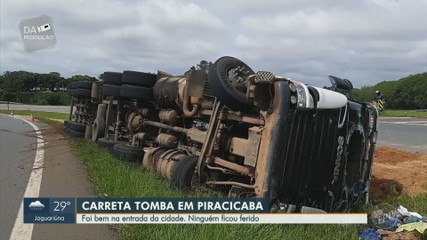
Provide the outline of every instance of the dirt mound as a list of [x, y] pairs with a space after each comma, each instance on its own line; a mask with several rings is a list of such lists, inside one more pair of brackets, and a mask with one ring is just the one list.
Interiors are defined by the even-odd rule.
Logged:
[[390, 195], [399, 196], [404, 192], [411, 196], [427, 193], [427, 154], [406, 152], [394, 148], [384, 147], [376, 147], [375, 158], [373, 166], [373, 175], [371, 185], [371, 195], [374, 200], [380, 200]]

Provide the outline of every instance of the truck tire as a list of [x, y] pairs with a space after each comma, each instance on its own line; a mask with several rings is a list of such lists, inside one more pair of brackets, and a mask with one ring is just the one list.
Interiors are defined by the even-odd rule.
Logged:
[[91, 95], [91, 91], [87, 89], [80, 88], [77, 88], [69, 90], [69, 95], [77, 97], [85, 97], [89, 98]]
[[98, 139], [99, 138], [103, 136], [105, 131], [105, 121], [103, 118], [97, 117], [92, 125], [92, 138], [91, 138], [93, 142], [96, 142]]
[[106, 114], [107, 104], [100, 103], [102, 104], [98, 104], [97, 110], [97, 114], [96, 117], [99, 118], [105, 118], [106, 116]]
[[97, 141], [97, 145], [99, 148], [103, 148], [107, 149], [110, 153], [112, 153], [113, 147], [113, 146], [118, 143], [112, 139], [108, 138], [99, 138]]
[[143, 158], [144, 154], [143, 147], [139, 146], [131, 146], [126, 142], [124, 143], [118, 143], [114, 145], [113, 150], [113, 156], [118, 159], [124, 161], [126, 161], [136, 163], [141, 162]]
[[80, 88], [83, 89], [91, 90], [92, 86], [92, 82], [84, 81], [80, 81], [78, 82], [74, 82], [70, 83], [71, 88], [74, 89]]
[[64, 126], [63, 128], [63, 132], [64, 134], [68, 134], [69, 132], [69, 131], [68, 127]]
[[102, 81], [103, 79], [104, 83], [116, 85], [121, 85], [122, 81], [122, 73], [116, 72], [104, 72], [102, 76]]
[[[213, 94], [224, 104], [230, 108], [234, 110], [248, 111], [253, 108], [252, 104], [246, 101], [246, 93], [245, 80], [249, 75], [254, 74], [254, 71], [248, 66], [244, 63], [238, 59], [231, 57], [226, 56], [218, 59], [211, 67], [209, 71], [208, 78], [209, 85], [211, 88]], [[229, 72], [237, 67], [244, 68], [241, 72], [237, 73], [237, 77], [229, 78]], [[242, 80], [239, 84], [238, 80]]]
[[84, 134], [84, 138], [90, 140], [92, 139], [92, 125], [86, 125], [86, 128]]
[[116, 97], [120, 97], [120, 91], [121, 87], [116, 85], [104, 84], [102, 88], [103, 90], [102, 94], [104, 95], [102, 96], [109, 96]]
[[157, 80], [157, 75], [155, 74], [141, 72], [133, 71], [123, 71], [122, 78], [122, 83], [125, 84], [139, 86], [152, 88]]
[[121, 86], [120, 95], [122, 97], [131, 98], [141, 100], [149, 100], [153, 99], [153, 92], [152, 88], [143, 87], [130, 85], [123, 85]]
[[72, 138], [83, 138], [85, 137], [85, 133], [84, 132], [80, 132], [72, 130], [69, 130], [69, 136]]
[[194, 184], [195, 170], [198, 159], [198, 157], [196, 156], [188, 156], [183, 159], [179, 161], [175, 168], [172, 172], [171, 179], [171, 185], [176, 188], [182, 190], [190, 190]]
[[71, 130], [84, 133], [86, 129], [86, 125], [84, 124], [79, 123], [75, 122], [69, 122], [68, 124], [68, 128]]

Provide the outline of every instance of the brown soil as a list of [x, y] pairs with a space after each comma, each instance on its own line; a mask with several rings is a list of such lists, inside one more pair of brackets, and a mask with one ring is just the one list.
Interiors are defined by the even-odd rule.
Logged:
[[391, 195], [398, 196], [405, 193], [411, 196], [427, 193], [427, 154], [407, 152], [393, 148], [385, 147], [376, 147], [375, 158], [373, 166], [373, 175], [371, 185], [371, 195], [374, 200], [379, 200]]

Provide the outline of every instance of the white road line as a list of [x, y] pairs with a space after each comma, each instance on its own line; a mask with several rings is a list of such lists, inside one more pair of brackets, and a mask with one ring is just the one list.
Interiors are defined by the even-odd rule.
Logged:
[[378, 123], [387, 124], [391, 124], [404, 125], [421, 126], [425, 126], [427, 125], [427, 121], [408, 121], [392, 122], [385, 122], [381, 121]]
[[403, 119], [411, 119], [414, 117], [379, 117], [379, 120], [388, 120], [392, 119], [390, 120]]
[[[24, 197], [38, 197], [39, 195], [42, 176], [43, 169], [44, 155], [44, 142], [43, 137], [40, 130], [37, 126], [30, 122], [24, 119], [21, 119], [27, 123], [35, 130], [37, 139], [37, 147], [35, 159], [33, 167], [24, 195]], [[9, 239], [12, 240], [30, 240], [32, 235], [33, 229], [34, 224], [24, 224], [23, 211], [23, 205], [24, 201], [22, 199], [18, 213]]]

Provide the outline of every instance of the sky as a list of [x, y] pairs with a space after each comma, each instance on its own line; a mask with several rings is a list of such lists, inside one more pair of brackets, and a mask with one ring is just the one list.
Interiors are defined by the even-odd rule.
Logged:
[[[218, 0], [214, 1], [202, 0], [72, 0], [68, 1], [48, 0], [1, 0], [0, 5], [0, 72], [22, 70], [41, 73], [58, 72], [66, 78], [77, 74], [99, 76], [102, 72], [131, 70], [153, 72], [160, 70], [179, 75], [203, 60], [214, 61], [223, 56], [236, 57], [247, 64], [255, 71], [268, 71], [319, 87], [330, 85], [327, 75], [333, 75], [351, 80], [355, 87], [370, 86], [382, 81], [397, 80], [408, 75], [427, 71], [427, 0], [285, 0]], [[29, 53], [24, 50], [19, 24], [23, 20], [38, 17], [44, 15], [51, 17], [56, 40], [55, 47]]]

